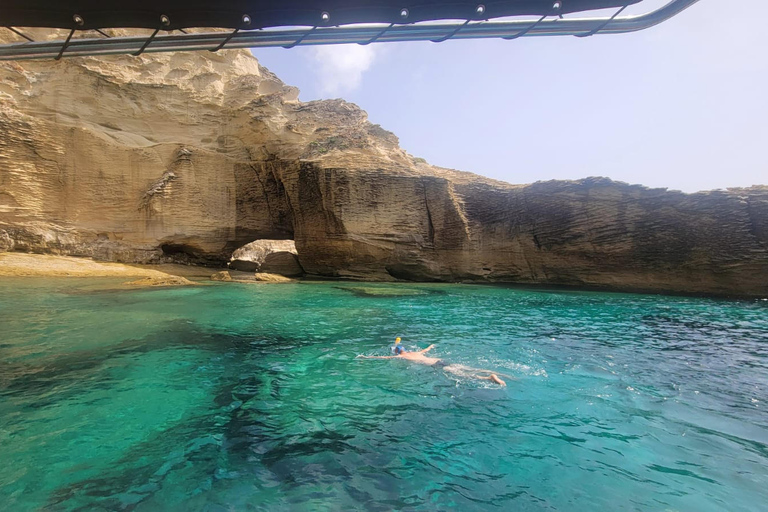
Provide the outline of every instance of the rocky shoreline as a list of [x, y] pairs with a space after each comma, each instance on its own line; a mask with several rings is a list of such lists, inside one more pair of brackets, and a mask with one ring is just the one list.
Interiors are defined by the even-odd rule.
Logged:
[[242, 248], [255, 240], [292, 241], [296, 252], [286, 251], [272, 262], [286, 271], [315, 278], [373, 281], [419, 281], [497, 283], [734, 296], [768, 297], [768, 186], [687, 194], [594, 178], [514, 185], [463, 172], [432, 166], [399, 148], [397, 136], [368, 121], [365, 111], [342, 100], [298, 102], [298, 90], [284, 84], [246, 51], [230, 51], [66, 59], [59, 62], [0, 62], [0, 250], [89, 257], [95, 260], [133, 264], [178, 263], [222, 268]]
[[[338, 288], [359, 296], [384, 297], [406, 297], [414, 294], [443, 293], [438, 291], [424, 292], [406, 288], [411, 281], [403, 280], [386, 282], [395, 288], [380, 287], [371, 288], [366, 283], [381, 283], [381, 280], [370, 280], [327, 278], [312, 276], [287, 276], [263, 272], [250, 272], [233, 269], [218, 269], [200, 266], [173, 264], [126, 264], [95, 261], [91, 258], [22, 253], [7, 253], [0, 253], [0, 279], [16, 277], [24, 278], [31, 277], [64, 278], [120, 278], [132, 279], [123, 282], [121, 288], [126, 290], [134, 288], [203, 285], [213, 282], [248, 284], [282, 284], [289, 283], [336, 282]], [[453, 284], [469, 284], [518, 288], [522, 290], [540, 290], [570, 292], [579, 291], [649, 294], [737, 299], [755, 299], [768, 300], [768, 295], [733, 294], [681, 291], [671, 291], [667, 289], [618, 287], [614, 286], [580, 286], [502, 282], [462, 281]]]
[[169, 264], [154, 265], [128, 264], [95, 261], [90, 258], [23, 253], [6, 253], [0, 253], [0, 279], [10, 277], [88, 278], [95, 278], [99, 277], [132, 279], [123, 283], [128, 287], [189, 286], [212, 281], [242, 283], [288, 283], [297, 281], [296, 277], [288, 277], [278, 274], [262, 272], [247, 272], [229, 269], [219, 270], [207, 267]]
[[196, 283], [185, 277], [176, 275], [153, 268], [122, 264], [118, 263], [98, 262], [88, 258], [39, 254], [15, 253], [0, 253], [0, 278], [9, 277], [48, 277], [55, 278], [114, 277], [134, 279], [123, 284], [134, 286], [168, 286], [191, 285]]

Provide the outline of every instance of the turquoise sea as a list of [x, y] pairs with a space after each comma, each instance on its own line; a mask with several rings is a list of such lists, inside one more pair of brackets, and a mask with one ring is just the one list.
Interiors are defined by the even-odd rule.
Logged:
[[[307, 511], [366, 510], [755, 511], [768, 509], [768, 300], [745, 301], [461, 285], [306, 283], [281, 285], [217, 283], [192, 287], [125, 290], [117, 279], [0, 279], [0, 510], [50, 510]], [[436, 344], [434, 354], [448, 362], [496, 370], [514, 377], [505, 388], [403, 361], [355, 359], [358, 354], [386, 355], [396, 335], [411, 349]]]

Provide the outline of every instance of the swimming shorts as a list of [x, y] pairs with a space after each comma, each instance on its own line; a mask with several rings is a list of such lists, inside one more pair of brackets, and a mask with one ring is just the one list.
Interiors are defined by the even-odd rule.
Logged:
[[442, 360], [439, 360], [431, 366], [435, 367], [433, 368], [440, 369], [450, 365], [449, 364]]

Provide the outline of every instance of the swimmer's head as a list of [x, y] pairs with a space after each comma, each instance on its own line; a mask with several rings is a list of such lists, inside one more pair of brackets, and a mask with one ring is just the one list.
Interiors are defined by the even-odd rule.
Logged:
[[405, 352], [405, 350], [403, 346], [399, 344], [395, 347], [394, 352], [397, 355], [399, 355]]

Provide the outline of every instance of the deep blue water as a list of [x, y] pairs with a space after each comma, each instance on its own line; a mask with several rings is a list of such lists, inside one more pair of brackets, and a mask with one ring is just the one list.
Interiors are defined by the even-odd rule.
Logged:
[[[540, 291], [461, 285], [383, 285], [328, 283], [275, 285], [221, 284], [181, 288], [125, 290], [113, 279], [0, 279], [0, 510], [50, 510], [531, 510], [756, 511], [768, 508], [768, 302], [558, 291]], [[435, 343], [434, 355], [452, 363], [495, 370], [512, 376], [506, 388], [402, 361], [355, 359], [357, 354], [386, 355], [396, 335], [412, 350]]]

